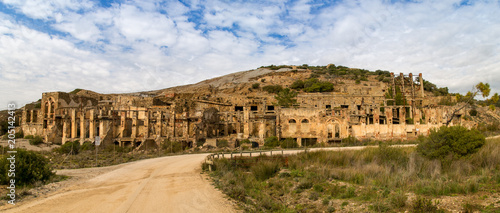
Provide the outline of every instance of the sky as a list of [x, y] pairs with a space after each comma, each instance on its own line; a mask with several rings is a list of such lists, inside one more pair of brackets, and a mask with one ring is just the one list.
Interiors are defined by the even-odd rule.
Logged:
[[231, 1], [177, 0], [160, 1], [154, 0], [114, 0], [110, 1], [78, 0], [0, 0], [0, 109], [6, 109], [8, 103], [14, 102], [20, 107], [27, 103], [40, 99], [43, 92], [63, 91], [68, 92], [76, 88], [81, 88], [103, 93], [121, 93], [153, 90], [194, 83], [210, 78], [269, 65], [322, 65], [333, 64], [372, 70], [385, 70], [397, 73], [422, 73], [424, 78], [442, 87], [448, 87], [451, 92], [464, 93], [480, 82], [490, 83], [493, 93], [500, 92], [500, 1], [441, 0], [429, 1], [370, 0], [328, 1], [305, 0]]

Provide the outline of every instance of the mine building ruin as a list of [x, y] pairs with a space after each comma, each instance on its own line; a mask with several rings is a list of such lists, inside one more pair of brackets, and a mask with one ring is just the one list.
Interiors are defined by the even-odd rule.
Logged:
[[[245, 138], [263, 145], [265, 137], [294, 138], [301, 145], [310, 145], [318, 143], [335, 143], [349, 137], [360, 139], [395, 140], [409, 139], [429, 134], [431, 128], [439, 127], [445, 124], [449, 116], [454, 116], [450, 125], [466, 125], [462, 118], [464, 110], [453, 113], [454, 108], [450, 106], [437, 105], [438, 98], [431, 95], [427, 96], [421, 74], [417, 76], [391, 73], [389, 82], [383, 82], [370, 79], [361, 83], [348, 79], [330, 79], [335, 85], [335, 90], [331, 92], [311, 93], [298, 93], [297, 104], [290, 107], [277, 106], [274, 95], [259, 90], [251, 92], [247, 84], [237, 84], [219, 79], [219, 83], [207, 82], [198, 89], [176, 89], [134, 94], [101, 94], [85, 90], [74, 93], [58, 92], [43, 92], [39, 109], [30, 103], [23, 108], [21, 126], [25, 135], [41, 135], [45, 141], [60, 144], [76, 140], [93, 142], [95, 137], [99, 135], [104, 145], [110, 144], [139, 147], [146, 144], [157, 145], [166, 139], [181, 142], [186, 146], [192, 147], [201, 142], [215, 144], [217, 140], [228, 140], [234, 145]], [[271, 71], [249, 79], [249, 83], [256, 82], [262, 84], [287, 84], [285, 79], [295, 79], [307, 74], [307, 70], [291, 72], [290, 69], [283, 71]]]

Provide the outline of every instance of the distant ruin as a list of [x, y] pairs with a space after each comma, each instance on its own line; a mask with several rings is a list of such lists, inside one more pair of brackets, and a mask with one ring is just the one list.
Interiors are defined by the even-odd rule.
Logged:
[[43, 93], [39, 109], [32, 104], [24, 106], [21, 121], [21, 127], [26, 135], [42, 135], [46, 142], [61, 143], [77, 140], [94, 142], [95, 136], [100, 136], [102, 143], [138, 147], [146, 143], [159, 143], [165, 139], [181, 142], [190, 147], [195, 146], [199, 142], [213, 144], [218, 140], [228, 140], [232, 146], [237, 146], [237, 142], [246, 139], [263, 144], [265, 138], [272, 136], [295, 139], [299, 145], [322, 143], [336, 143], [350, 136], [358, 139], [397, 140], [415, 138], [420, 135], [427, 135], [431, 128], [443, 126], [449, 117], [453, 117], [450, 125], [475, 125], [462, 119], [466, 109], [452, 115], [454, 107], [438, 105], [440, 98], [425, 90], [421, 73], [416, 78], [412, 73], [395, 75], [392, 73], [382, 81], [376, 80], [377, 76], [368, 75], [363, 82], [344, 77], [324, 78], [334, 84], [334, 92], [312, 93], [299, 92], [296, 106], [284, 107], [276, 105], [275, 95], [256, 88], [265, 85], [281, 85], [288, 88], [293, 80], [310, 77], [312, 70], [289, 67], [276, 70], [265, 68], [225, 76], [191, 85], [157, 91], [129, 94], [100, 94], [85, 90], [70, 93], [60, 92]]

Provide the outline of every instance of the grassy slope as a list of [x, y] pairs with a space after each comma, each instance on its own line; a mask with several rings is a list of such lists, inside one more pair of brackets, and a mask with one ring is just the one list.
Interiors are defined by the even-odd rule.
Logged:
[[[329, 212], [341, 210], [346, 211], [398, 212], [411, 211], [435, 211], [438, 207], [450, 210], [482, 210], [486, 212], [500, 212], [499, 196], [500, 192], [500, 139], [489, 140], [480, 151], [467, 158], [443, 165], [438, 161], [433, 161], [422, 158], [411, 148], [400, 149], [387, 147], [372, 148], [359, 151], [329, 152], [324, 151], [290, 156], [286, 160], [278, 159], [242, 159], [235, 161], [222, 159], [215, 162], [216, 171], [211, 173], [217, 187], [221, 188], [228, 196], [237, 200], [245, 211], [272, 212]], [[440, 200], [442, 203], [431, 202], [431, 199]], [[447, 202], [450, 198], [454, 203], [450, 206]]]

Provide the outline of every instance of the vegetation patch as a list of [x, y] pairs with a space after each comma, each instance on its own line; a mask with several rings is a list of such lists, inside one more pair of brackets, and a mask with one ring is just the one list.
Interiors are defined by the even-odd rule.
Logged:
[[[487, 141], [482, 148], [476, 149], [464, 157], [450, 158], [450, 161], [442, 161], [438, 158], [430, 158], [413, 148], [397, 148], [381, 145], [377, 148], [367, 148], [356, 151], [322, 151], [302, 153], [289, 156], [283, 161], [270, 156], [260, 156], [258, 160], [244, 159], [215, 159], [214, 164], [215, 171], [210, 172], [216, 186], [230, 197], [236, 200], [245, 211], [254, 212], [331, 212], [337, 210], [356, 212], [443, 212], [438, 202], [441, 196], [466, 195], [494, 192], [500, 180], [495, 174], [499, 174], [500, 164], [500, 139]], [[476, 209], [480, 207], [457, 203], [461, 208]], [[269, 137], [266, 142], [271, 145], [277, 141]], [[411, 194], [416, 194], [416, 198], [409, 198]], [[445, 130], [436, 130], [440, 133]]]

